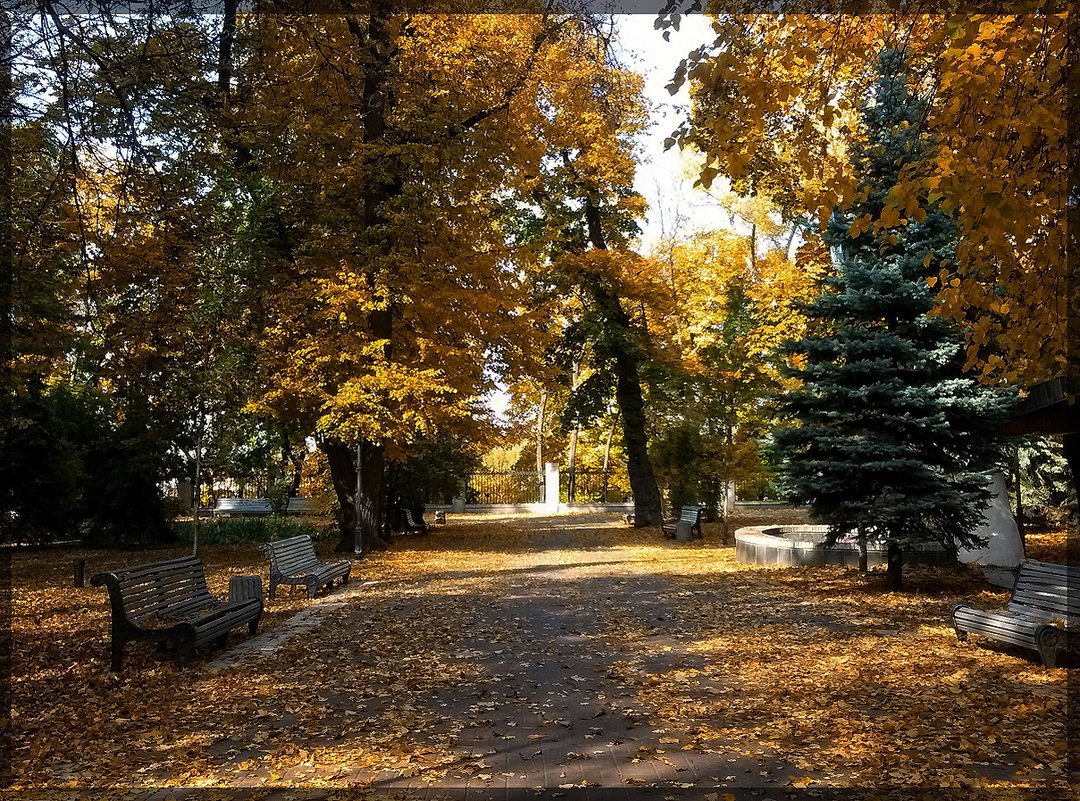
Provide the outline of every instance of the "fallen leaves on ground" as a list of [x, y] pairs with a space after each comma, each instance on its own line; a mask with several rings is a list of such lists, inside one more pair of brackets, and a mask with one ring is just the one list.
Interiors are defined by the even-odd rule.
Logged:
[[[200, 786], [370, 787], [394, 781], [437, 784], [468, 779], [476, 787], [527, 776], [531, 758], [564, 736], [579, 738], [548, 786], [594, 786], [610, 736], [592, 720], [623, 714], [641, 743], [624, 762], [654, 765], [663, 787], [686, 787], [681, 758], [712, 758], [739, 765], [700, 782], [738, 787], [752, 775], [744, 760], [763, 760], [760, 774], [780, 786], [1056, 787], [1065, 782], [1065, 669], [1044, 670], [1029, 652], [982, 642], [957, 643], [948, 612], [957, 599], [999, 604], [1006, 599], [970, 570], [912, 568], [905, 593], [882, 593], [875, 578], [845, 567], [777, 568], [737, 564], [732, 548], [720, 545], [719, 524], [708, 524], [705, 540], [682, 545], [600, 514], [523, 519], [461, 516], [427, 537], [404, 538], [353, 567], [354, 583], [313, 602], [287, 591], [269, 605], [262, 630], [273, 630], [297, 611], [326, 602], [316, 627], [218, 671], [206, 669], [214, 648], [201, 648], [191, 669], [178, 674], [167, 654], [133, 643], [122, 674], [107, 672], [109, 612], [103, 588], [71, 588], [71, 560], [86, 557], [90, 572], [179, 554], [55, 549], [14, 555], [14, 781], [20, 789]], [[586, 652], [611, 658], [601, 679], [572, 662], [573, 653], [528, 633], [529, 607], [541, 598], [566, 611], [560, 629]], [[517, 676], [531, 659], [565, 659], [558, 698], [582, 698], [580, 720], [561, 717]], [[224, 595], [229, 576], [267, 569], [255, 545], [209, 547], [202, 553], [212, 591]], [[490, 729], [494, 739], [534, 743], [509, 772], [494, 755], [468, 748], [465, 734]], [[524, 733], [494, 712], [517, 702], [547, 734]], [[1061, 547], [1064, 534], [1028, 538], [1031, 557]], [[474, 699], [464, 711], [445, 699], [462, 691]], [[630, 776], [625, 784], [656, 784]]]

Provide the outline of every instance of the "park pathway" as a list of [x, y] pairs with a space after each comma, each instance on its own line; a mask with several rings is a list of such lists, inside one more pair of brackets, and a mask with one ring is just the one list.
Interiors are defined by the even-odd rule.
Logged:
[[[645, 797], [637, 788], [672, 791], [722, 787], [781, 788], [808, 777], [773, 755], [701, 748], [695, 729], [665, 724], [627, 675], [658, 677], [699, 672], [705, 658], [686, 649], [699, 635], [681, 614], [699, 590], [671, 582], [653, 552], [646, 561], [639, 546], [643, 535], [628, 529], [614, 516], [519, 518], [504, 524], [511, 541], [505, 553], [487, 557], [483, 568], [439, 569], [400, 585], [389, 613], [412, 630], [424, 631], [449, 615], [458, 615], [459, 639], [444, 650], [448, 666], [460, 665], [472, 679], [446, 683], [408, 709], [426, 723], [422, 731], [402, 732], [404, 739], [446, 733], [450, 759], [443, 754], [428, 769], [421, 758], [411, 768], [374, 770], [364, 765], [336, 765], [332, 774], [341, 784], [389, 789], [423, 789], [432, 799], [448, 788], [469, 799], [502, 798], [521, 790], [542, 788], [569, 791], [576, 797], [624, 797], [582, 793], [587, 788], [624, 788], [634, 797]], [[348, 590], [349, 604], [333, 614], [320, 633], [363, 630], [372, 611], [364, 596], [372, 588], [359, 584]], [[339, 692], [332, 699], [338, 710], [367, 717], [385, 714], [385, 698], [359, 699]], [[732, 690], [724, 680], [702, 672], [685, 702], [692, 704]], [[403, 545], [468, 550], [474, 543], [439, 529], [431, 538], [405, 540]], [[323, 784], [322, 772], [303, 765], [273, 774], [273, 783]], [[628, 547], [593, 547], [598, 534], [626, 538]], [[653, 535], [652, 550], [668, 548], [676, 557], [682, 547]], [[264, 782], [269, 771], [254, 770], [248, 777], [251, 784]], [[341, 747], [344, 739], [318, 741], [318, 747]], [[394, 627], [383, 608], [379, 625]], [[401, 666], [405, 672], [417, 662], [409, 657]], [[712, 587], [713, 603], [725, 589]], [[363, 636], [349, 646], [363, 650]], [[465, 596], [466, 604], [448, 607]]]

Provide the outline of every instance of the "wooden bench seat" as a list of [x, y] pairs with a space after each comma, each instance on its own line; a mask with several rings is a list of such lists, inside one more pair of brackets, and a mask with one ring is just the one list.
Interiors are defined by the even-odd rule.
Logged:
[[693, 536], [702, 537], [701, 523], [702, 509], [699, 505], [688, 505], [681, 508], [680, 514], [677, 520], [660, 524], [664, 535], [682, 541], [689, 541]]
[[132, 641], [156, 642], [163, 647], [175, 647], [177, 667], [183, 670], [197, 645], [213, 639], [223, 647], [230, 629], [247, 624], [251, 635], [255, 633], [263, 611], [262, 601], [258, 597], [234, 598], [224, 601], [209, 594], [201, 561], [192, 555], [95, 574], [91, 579], [91, 585], [108, 587], [112, 613], [111, 670], [122, 670], [124, 645]]
[[982, 610], [963, 603], [954, 606], [952, 616], [957, 636], [962, 641], [971, 633], [1038, 651], [1044, 667], [1055, 667], [1059, 650], [1069, 645], [1069, 639], [1077, 637], [1076, 630], [1080, 625], [1080, 568], [1030, 560], [1021, 566], [1011, 595], [1005, 607], [993, 610]]
[[[270, 515], [273, 511], [269, 498], [218, 498], [213, 509], [214, 515]], [[296, 497], [288, 499], [286, 514], [309, 514], [319, 512], [318, 505], [314, 499], [305, 497]]]
[[307, 535], [297, 536], [268, 543], [264, 547], [270, 559], [270, 574], [269, 597], [274, 600], [278, 584], [306, 586], [307, 597], [312, 598], [319, 587], [332, 584], [334, 579], [341, 578], [344, 585], [349, 579], [352, 563], [348, 560], [324, 563], [317, 558], [311, 537]]

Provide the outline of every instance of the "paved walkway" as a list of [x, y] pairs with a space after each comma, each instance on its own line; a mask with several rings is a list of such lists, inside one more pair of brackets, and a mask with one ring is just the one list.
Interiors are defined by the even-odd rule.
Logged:
[[[456, 758], [425, 769], [372, 771], [356, 765], [336, 773], [347, 784], [386, 789], [423, 789], [437, 796], [443, 790], [456, 788], [470, 798], [498, 798], [508, 791], [548, 788], [581, 794], [581, 789], [609, 788], [683, 790], [724, 786], [747, 788], [782, 788], [808, 775], [768, 755], [697, 749], [694, 730], [666, 728], [623, 679], [625, 669], [657, 674], [704, 668], [702, 656], [688, 653], [685, 646], [698, 636], [679, 615], [694, 592], [630, 563], [641, 558], [631, 549], [590, 552], [576, 531], [583, 523], [567, 517], [513, 522], [533, 529], [530, 549], [512, 553], [478, 593], [472, 571], [445, 571], [438, 578], [470, 593], [460, 641], [448, 653], [448, 660], [468, 667], [476, 679], [441, 689], [421, 701], [420, 717], [464, 722], [464, 728], [446, 727]], [[444, 614], [422, 580], [400, 590], [400, 601], [392, 611], [404, 622]], [[363, 602], [346, 608], [335, 624], [344, 629], [363, 628]], [[729, 690], [721, 680], [703, 677], [694, 690], [701, 701]], [[340, 694], [336, 700], [343, 710], [361, 702], [361, 715], [380, 715], [380, 705]], [[277, 781], [303, 783], [317, 776], [302, 766], [278, 775]], [[362, 584], [349, 593], [363, 601]], [[252, 784], [264, 780], [258, 770], [251, 775]], [[583, 522], [596, 527], [596, 515]], [[623, 526], [613, 519], [603, 525]]]
[[[688, 665], [676, 643], [682, 633], [672, 601], [681, 590], [660, 578], [639, 576], [630, 581], [616, 563], [546, 564], [540, 552], [523, 561], [511, 575], [503, 591], [480, 604], [468, 626], [474, 633], [462, 642], [462, 658], [479, 664], [498, 684], [450, 689], [431, 700], [447, 715], [471, 722], [460, 737], [461, 764], [436, 783], [440, 786], [569, 788], [573, 786], [714, 786], [731, 772], [752, 776], [753, 784], [763, 783], [758, 762], [681, 750], [687, 734], [650, 726], [650, 710], [635, 702], [631, 689], [622, 685], [612, 666], [635, 657], [607, 636], [606, 611], [614, 607], [635, 618], [652, 646], [671, 644], [670, 656], [652, 661], [647, 668], [660, 672]], [[387, 775], [374, 777], [376, 785], [390, 787], [425, 786], [422, 777], [404, 778]]]

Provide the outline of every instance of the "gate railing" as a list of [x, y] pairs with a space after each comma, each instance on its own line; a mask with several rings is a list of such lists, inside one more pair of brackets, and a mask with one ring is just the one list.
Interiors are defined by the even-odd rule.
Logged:
[[486, 471], [470, 474], [465, 495], [465, 503], [472, 505], [527, 504], [542, 503], [544, 499], [544, 474], [533, 471]]
[[566, 503], [578, 503], [621, 504], [631, 502], [632, 498], [628, 475], [625, 468], [617, 468], [605, 470], [598, 468], [573, 468], [560, 471], [560, 501]]

